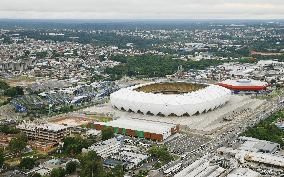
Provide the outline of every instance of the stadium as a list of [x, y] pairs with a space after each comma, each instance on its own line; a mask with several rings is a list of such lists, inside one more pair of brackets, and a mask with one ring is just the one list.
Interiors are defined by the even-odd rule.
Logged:
[[110, 97], [111, 105], [117, 109], [131, 112], [140, 113], [151, 115], [166, 116], [190, 116], [195, 115], [213, 110], [223, 105], [228, 102], [231, 96], [231, 91], [223, 87], [217, 85], [203, 84], [192, 83], [178, 82], [170, 83], [172, 82], [163, 82], [159, 83], [150, 83], [137, 85], [121, 89], [111, 94]]
[[233, 91], [233, 93], [237, 94], [240, 93], [259, 93], [267, 90], [267, 88], [269, 85], [268, 83], [256, 80], [242, 79], [238, 79], [240, 80], [226, 80], [217, 84], [220, 86], [222, 86]]

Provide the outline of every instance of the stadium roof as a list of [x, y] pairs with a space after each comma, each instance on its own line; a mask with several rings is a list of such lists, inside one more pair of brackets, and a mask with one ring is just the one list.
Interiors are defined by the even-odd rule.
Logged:
[[[231, 91], [223, 87], [216, 85], [208, 85], [204, 88], [194, 91], [186, 93], [180, 94], [173, 94], [151, 93], [147, 93], [134, 90], [142, 86], [140, 85], [120, 89], [119, 91], [115, 92], [110, 95], [111, 105], [121, 110], [132, 111], [137, 113], [141, 112], [144, 114], [150, 113], [156, 115], [163, 115], [167, 116], [172, 115], [180, 116], [185, 115], [192, 115], [209, 111], [214, 109], [224, 104], [229, 100], [231, 95]], [[154, 83], [148, 83], [149, 85]]]

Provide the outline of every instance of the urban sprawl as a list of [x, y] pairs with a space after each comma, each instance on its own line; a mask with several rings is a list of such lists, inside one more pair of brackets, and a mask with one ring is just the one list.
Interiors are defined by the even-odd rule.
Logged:
[[164, 177], [279, 177], [284, 175], [284, 21], [221, 21], [135, 22], [112, 22], [34, 21], [0, 20], [0, 176], [9, 177], [135, 177]]

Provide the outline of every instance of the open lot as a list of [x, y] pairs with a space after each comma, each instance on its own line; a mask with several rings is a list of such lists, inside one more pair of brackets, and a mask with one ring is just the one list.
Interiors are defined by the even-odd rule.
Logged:
[[73, 126], [71, 127], [75, 126], [79, 126], [88, 124], [91, 120], [84, 117], [83, 117], [68, 115], [69, 116], [55, 117], [49, 120], [49, 122], [62, 125]]

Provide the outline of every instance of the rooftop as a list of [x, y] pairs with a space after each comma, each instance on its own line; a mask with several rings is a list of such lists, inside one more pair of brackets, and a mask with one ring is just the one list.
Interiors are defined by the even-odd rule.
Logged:
[[49, 131], [59, 131], [64, 130], [69, 127], [67, 127], [67, 126], [55, 124], [49, 123], [44, 124], [28, 123], [25, 123], [18, 125], [17, 128], [22, 129], [28, 130], [43, 129]]
[[122, 128], [136, 130], [147, 132], [157, 133], [161, 134], [161, 133], [169, 131], [171, 128], [175, 127], [175, 124], [167, 123], [156, 121], [152, 121], [140, 119], [133, 119], [121, 118], [116, 120], [115, 120], [105, 123], [105, 125], [113, 127], [117, 127]]

